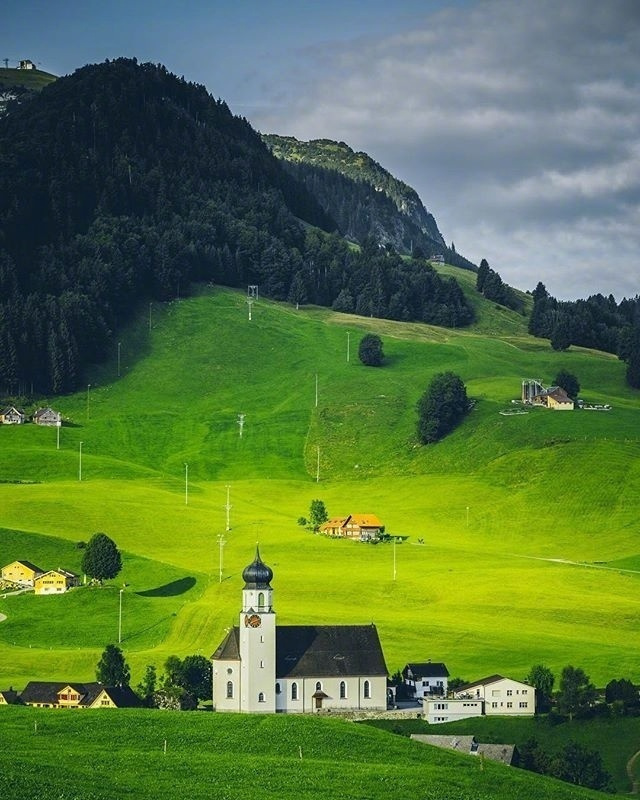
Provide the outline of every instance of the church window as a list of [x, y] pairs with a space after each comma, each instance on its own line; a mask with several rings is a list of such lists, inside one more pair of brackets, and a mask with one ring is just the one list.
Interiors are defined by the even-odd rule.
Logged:
[[363, 690], [363, 695], [365, 699], [370, 699], [371, 695], [370, 682], [367, 680], [364, 681]]
[[233, 684], [232, 680], [227, 682], [227, 686], [226, 693], [227, 699], [232, 699], [233, 697]]
[[345, 699], [347, 695], [346, 694], [346, 685], [345, 681], [341, 681], [340, 683], [339, 692], [340, 699]]
[[258, 696], [258, 702], [263, 703], [265, 702], [265, 696], [263, 692], [260, 692]]
[[264, 602], [265, 596], [263, 592], [258, 593], [258, 606], [262, 608], [265, 604]]
[[297, 700], [298, 698], [298, 686], [296, 682], [293, 682], [291, 686], [291, 699], [293, 700]]
[[322, 685], [320, 681], [317, 681], [315, 687], [316, 692], [322, 691]]

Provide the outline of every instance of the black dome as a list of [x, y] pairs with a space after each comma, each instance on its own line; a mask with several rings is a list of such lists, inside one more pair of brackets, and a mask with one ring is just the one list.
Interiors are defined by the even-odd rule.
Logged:
[[245, 582], [245, 589], [271, 589], [270, 582], [273, 577], [273, 570], [263, 562], [260, 556], [258, 547], [254, 561], [243, 570], [242, 576]]

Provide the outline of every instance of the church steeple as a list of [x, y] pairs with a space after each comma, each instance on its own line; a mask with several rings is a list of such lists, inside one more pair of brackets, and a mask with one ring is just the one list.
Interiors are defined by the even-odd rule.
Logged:
[[243, 570], [242, 576], [245, 582], [245, 589], [267, 589], [271, 590], [270, 582], [273, 577], [273, 571], [261, 559], [258, 546], [256, 546], [256, 555], [254, 561]]

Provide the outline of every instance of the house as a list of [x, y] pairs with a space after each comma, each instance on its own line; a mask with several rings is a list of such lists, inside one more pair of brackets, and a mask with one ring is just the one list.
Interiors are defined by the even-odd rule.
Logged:
[[22, 59], [24, 60], [20, 60], [18, 69], [23, 70], [32, 70], [36, 69], [36, 65], [31, 60], [27, 59]]
[[13, 705], [20, 704], [20, 699], [18, 693], [11, 688], [7, 690], [0, 690], [0, 705]]
[[352, 514], [345, 517], [333, 518], [319, 527], [320, 532], [333, 537], [357, 539], [361, 541], [368, 541], [377, 540], [382, 532], [384, 531], [384, 527], [376, 515], [367, 513], [368, 514]]
[[564, 389], [558, 386], [554, 386], [545, 388], [539, 379], [528, 379], [522, 381], [522, 403], [526, 405], [543, 406], [555, 410], [574, 410], [574, 401], [569, 397]]
[[232, 628], [212, 655], [213, 675], [213, 705], [215, 710], [229, 712], [298, 713], [326, 711], [383, 710], [387, 708], [387, 668], [375, 625], [278, 625], [273, 607], [272, 570], [262, 560], [257, 549], [255, 560], [243, 570], [242, 609], [239, 616], [239, 626]]
[[107, 687], [97, 682], [87, 683], [48, 682], [30, 681], [20, 695], [21, 702], [26, 705], [44, 708], [108, 708], [139, 707], [143, 704], [130, 687]]
[[441, 697], [425, 696], [423, 699], [423, 717], [431, 724], [455, 721], [484, 715], [484, 700], [477, 698], [467, 698]]
[[36, 578], [44, 573], [44, 571], [29, 561], [19, 560], [11, 563], [1, 569], [0, 576], [1, 580], [16, 584], [25, 587], [33, 587]]
[[535, 715], [535, 688], [523, 682], [497, 675], [493, 675], [474, 682], [466, 684], [458, 688], [453, 694], [454, 699], [467, 700], [480, 700], [484, 702], [483, 714], [488, 715], [531, 716]]
[[60, 568], [56, 570], [51, 570], [36, 577], [34, 584], [34, 593], [40, 595], [65, 593], [68, 589], [79, 585], [79, 576], [72, 572]]
[[409, 694], [418, 699], [435, 695], [446, 696], [448, 691], [448, 682], [449, 672], [444, 663], [428, 661], [409, 663], [405, 666], [402, 672], [403, 679]]
[[62, 417], [61, 413], [55, 411], [51, 407], [38, 408], [32, 417], [33, 422], [39, 425], [60, 427], [62, 424]]
[[500, 762], [510, 766], [517, 764], [518, 758], [516, 746], [512, 744], [487, 744], [478, 742], [474, 736], [463, 735], [447, 735], [411, 734], [410, 738], [425, 744], [477, 756], [482, 756], [490, 760]]
[[5, 425], [24, 424], [25, 420], [25, 415], [23, 411], [14, 406], [8, 406], [0, 410], [0, 423]]
[[574, 402], [567, 394], [565, 390], [560, 387], [551, 387], [546, 392], [546, 404], [548, 408], [555, 410], [574, 410]]

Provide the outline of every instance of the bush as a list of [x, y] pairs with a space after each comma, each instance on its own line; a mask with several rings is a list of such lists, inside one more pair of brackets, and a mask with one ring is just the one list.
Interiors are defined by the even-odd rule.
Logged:
[[382, 342], [379, 336], [372, 334], [366, 334], [360, 342], [358, 353], [360, 361], [367, 366], [381, 366], [384, 356]]

